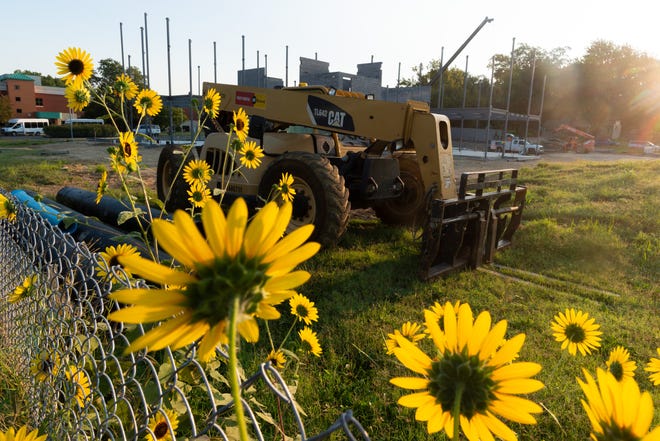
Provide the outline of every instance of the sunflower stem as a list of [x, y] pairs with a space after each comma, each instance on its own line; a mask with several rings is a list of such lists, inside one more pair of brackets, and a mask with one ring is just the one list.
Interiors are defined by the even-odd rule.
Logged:
[[465, 383], [459, 382], [457, 385], [454, 400], [452, 409], [453, 425], [453, 441], [459, 441], [459, 434], [460, 412], [462, 396], [465, 387]]
[[236, 417], [241, 441], [249, 441], [248, 437], [244, 411], [241, 398], [241, 393], [240, 384], [238, 376], [237, 329], [238, 314], [240, 306], [240, 296], [234, 296], [230, 310], [229, 325], [229, 378], [234, 406], [236, 410]]

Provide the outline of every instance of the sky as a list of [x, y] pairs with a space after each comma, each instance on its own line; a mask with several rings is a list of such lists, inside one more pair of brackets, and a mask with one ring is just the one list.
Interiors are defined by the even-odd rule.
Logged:
[[[571, 58], [580, 58], [594, 41], [605, 40], [618, 45], [626, 45], [660, 60], [660, 40], [657, 36], [657, 16], [652, 2], [645, 0], [629, 0], [625, 2], [580, 0], [555, 0], [546, 2], [507, 0], [444, 0], [358, 0], [302, 1], [292, 0], [243, 2], [219, 0], [115, 0], [103, 2], [57, 2], [50, 0], [32, 0], [28, 6], [17, 0], [0, 0], [4, 37], [0, 54], [0, 75], [20, 69], [56, 76], [55, 56], [67, 47], [79, 47], [89, 52], [95, 61], [108, 58], [122, 62], [122, 41], [124, 64], [143, 68], [143, 49], [146, 66], [147, 54], [150, 87], [162, 95], [181, 94], [197, 93], [203, 81], [236, 84], [238, 70], [266, 67], [268, 76], [288, 80], [288, 86], [297, 85], [300, 56], [330, 62], [330, 72], [357, 73], [357, 64], [373, 62], [382, 62], [383, 86], [395, 87], [398, 78], [412, 78], [414, 66], [426, 66], [435, 59], [447, 61], [482, 23], [487, 17], [494, 19], [482, 27], [451, 64], [462, 70], [467, 66], [471, 75], [491, 75], [486, 65], [494, 54], [510, 54], [512, 47], [523, 44], [547, 50], [564, 47]], [[167, 23], [169, 18], [170, 72], [168, 77]]]

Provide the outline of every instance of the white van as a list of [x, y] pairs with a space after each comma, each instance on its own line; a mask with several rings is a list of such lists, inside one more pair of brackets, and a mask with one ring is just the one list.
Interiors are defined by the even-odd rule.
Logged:
[[10, 119], [6, 125], [1, 129], [3, 134], [6, 136], [11, 135], [15, 136], [18, 135], [43, 135], [45, 131], [42, 129], [50, 124], [48, 119], [33, 118], [35, 119], [27, 118], [19, 118], [15, 119]]

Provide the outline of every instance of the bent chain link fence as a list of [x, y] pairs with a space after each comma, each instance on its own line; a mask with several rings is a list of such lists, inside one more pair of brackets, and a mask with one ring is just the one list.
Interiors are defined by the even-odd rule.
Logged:
[[[95, 268], [99, 263], [125, 287], [131, 283], [126, 274], [118, 273], [83, 243], [78, 242], [0, 189], [17, 207], [16, 221], [0, 220], [0, 347], [5, 361], [23, 381], [21, 385], [31, 407], [32, 423], [53, 440], [117, 440], [164, 439], [169, 434], [174, 439], [228, 440], [237, 438], [232, 399], [227, 381], [222, 373], [227, 367], [224, 354], [204, 365], [195, 360], [195, 345], [175, 352], [168, 349], [153, 353], [122, 354], [130, 341], [145, 332], [141, 326], [130, 326], [108, 321], [105, 316], [118, 305], [107, 298], [113, 283], [111, 277], [98, 278]], [[322, 440], [342, 434], [349, 440], [370, 439], [351, 411], [343, 412], [325, 432], [310, 437], [306, 435], [299, 408], [282, 376], [267, 362], [242, 383], [244, 408], [255, 439], [279, 439]], [[37, 276], [33, 290], [17, 301], [9, 301], [14, 290], [30, 276]]]

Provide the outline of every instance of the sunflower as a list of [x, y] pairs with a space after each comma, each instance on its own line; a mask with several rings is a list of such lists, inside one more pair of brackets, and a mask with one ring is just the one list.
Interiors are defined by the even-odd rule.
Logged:
[[121, 150], [121, 157], [129, 170], [135, 170], [137, 163], [140, 159], [138, 155], [138, 145], [135, 139], [133, 132], [129, 131], [130, 132], [120, 132], [119, 137], [119, 142]]
[[60, 359], [57, 354], [42, 350], [35, 359], [32, 360], [30, 367], [30, 371], [37, 381], [44, 382], [56, 375], [58, 372], [60, 363]]
[[393, 350], [398, 347], [397, 336], [401, 336], [405, 338], [414, 343], [425, 338], [424, 334], [420, 332], [422, 326], [417, 323], [408, 321], [402, 325], [401, 329], [396, 329], [393, 334], [388, 334], [388, 339], [386, 340], [385, 347], [387, 354], [390, 355], [394, 354]]
[[137, 95], [138, 91], [138, 87], [129, 76], [125, 74], [120, 74], [122, 75], [117, 76], [115, 81], [112, 87], [112, 91], [118, 96], [125, 100], [131, 100]]
[[[461, 304], [457, 315], [451, 303], [446, 303], [443, 315], [444, 331], [440, 329], [434, 312], [425, 309], [425, 324], [438, 352], [431, 357], [402, 335], [396, 336], [399, 347], [393, 350], [396, 357], [403, 365], [421, 376], [391, 378], [391, 383], [401, 388], [418, 391], [399, 398], [398, 403], [404, 407], [417, 408], [415, 418], [420, 421], [427, 421], [427, 430], [429, 434], [445, 430], [449, 438], [454, 438], [458, 423], [468, 440], [488, 439], [492, 441], [494, 435], [506, 440], [516, 440], [516, 434], [499, 420], [498, 416], [522, 424], [536, 424], [533, 414], [542, 412], [542, 408], [533, 402], [515, 395], [532, 393], [543, 388], [543, 383], [531, 378], [541, 370], [540, 364], [528, 362], [511, 362], [514, 355], [518, 353], [525, 339], [524, 333], [517, 335], [498, 348], [506, 332], [507, 322], [503, 320], [491, 327], [491, 315], [485, 310], [474, 321], [470, 306], [466, 303]], [[454, 426], [456, 413], [460, 417]]]
[[117, 246], [107, 246], [104, 251], [100, 253], [99, 257], [107, 264], [98, 263], [96, 267], [96, 274], [100, 279], [110, 275], [111, 280], [115, 281], [116, 279], [112, 271], [108, 271], [106, 268], [121, 267], [130, 278], [132, 275], [130, 270], [122, 266], [119, 261], [119, 257], [124, 256], [131, 256], [135, 255], [139, 257], [140, 253], [135, 246], [128, 244], [121, 244]]
[[65, 97], [67, 100], [67, 104], [69, 108], [76, 112], [79, 112], [86, 108], [90, 103], [91, 98], [89, 90], [81, 84], [71, 84], [66, 87], [65, 92]]
[[299, 320], [304, 321], [306, 325], [311, 325], [311, 323], [318, 320], [318, 311], [313, 302], [312, 302], [305, 296], [297, 293], [289, 299], [289, 302], [291, 310], [291, 314], [295, 316]]
[[99, 204], [102, 198], [107, 190], [108, 186], [107, 181], [107, 171], [103, 170], [101, 174], [101, 177], [97, 185], [95, 204]]
[[210, 181], [212, 173], [211, 168], [207, 162], [203, 160], [195, 159], [186, 164], [183, 170], [183, 176], [185, 181], [190, 185], [198, 182], [204, 184], [208, 183]]
[[303, 226], [282, 238], [291, 217], [292, 208], [289, 203], [280, 207], [272, 201], [260, 209], [249, 224], [247, 205], [240, 197], [231, 206], [226, 218], [216, 201], [208, 201], [202, 210], [201, 217], [203, 228], [207, 236], [205, 240], [189, 214], [180, 210], [174, 213], [173, 222], [157, 219], [152, 224], [153, 234], [164, 250], [182, 264], [184, 268], [171, 268], [137, 256], [119, 256], [120, 263], [133, 272], [157, 284], [175, 286], [177, 289], [127, 289], [112, 293], [109, 298], [132, 305], [108, 315], [111, 320], [137, 324], [164, 321], [133, 342], [127, 350], [132, 352], [146, 348], [153, 351], [169, 346], [178, 349], [201, 338], [197, 354], [202, 361], [209, 361], [219, 343], [228, 343], [227, 330], [232, 313], [238, 302], [238, 331], [247, 341], [256, 342], [260, 335], [255, 318], [276, 319], [280, 316], [273, 306], [291, 297], [294, 293], [292, 289], [304, 283], [311, 276], [305, 271], [293, 271], [296, 266], [318, 252], [320, 245], [314, 242], [304, 243], [312, 233], [313, 225]]
[[252, 141], [248, 141], [243, 144], [239, 152], [242, 155], [240, 159], [241, 164], [246, 167], [254, 169], [258, 167], [261, 163], [261, 159], [264, 155], [262, 148], [256, 145], [256, 143]]
[[649, 432], [649, 428], [653, 418], [653, 405], [651, 395], [647, 392], [640, 393], [639, 387], [635, 381], [618, 382], [612, 373], [598, 367], [597, 372], [597, 381], [584, 369], [585, 382], [577, 378], [578, 383], [585, 395], [586, 400], [582, 399], [581, 402], [592, 425], [591, 438], [595, 441], [611, 441], [624, 440], [643, 441], [660, 440], [660, 426]]
[[319, 343], [318, 339], [317, 334], [308, 327], [304, 327], [303, 329], [298, 332], [301, 342], [305, 351], [314, 355], [320, 357], [322, 353], [322, 349]]
[[576, 311], [572, 308], [566, 309], [565, 313], [558, 313], [551, 324], [553, 335], [557, 341], [562, 343], [561, 349], [567, 349], [571, 355], [575, 355], [578, 350], [583, 355], [590, 354], [592, 350], [600, 347], [600, 343], [602, 332], [598, 330], [601, 326], [594, 323], [595, 319], [589, 318], [588, 314], [581, 311]]
[[140, 91], [135, 101], [134, 106], [140, 115], [145, 116], [143, 115], [155, 116], [159, 113], [162, 108], [162, 102], [161, 97], [154, 91], [149, 89], [145, 89]]
[[[652, 383], [656, 386], [660, 385], [660, 358], [654, 358], [652, 357], [646, 365], [644, 369], [645, 371], [650, 372], [649, 378]], [[660, 348], [657, 348], [657, 352], [660, 357]]]
[[149, 419], [148, 426], [151, 432], [147, 434], [146, 441], [171, 441], [176, 438], [172, 438], [172, 433], [176, 434], [176, 430], [179, 424], [178, 415], [173, 410], [167, 409], [162, 409], [157, 412], [155, 416]]
[[93, 61], [89, 53], [79, 48], [71, 47], [59, 53], [56, 59], [57, 75], [64, 75], [64, 79], [67, 85], [73, 84], [77, 86], [82, 86], [84, 80], [89, 80], [93, 72]]
[[66, 376], [68, 381], [71, 382], [72, 388], [75, 388], [75, 398], [79, 407], [83, 408], [88, 400], [91, 398], [91, 393], [89, 377], [85, 371], [74, 366], [69, 366], [65, 371]]
[[8, 297], [8, 303], [15, 303], [19, 301], [24, 298], [26, 298], [33, 294], [36, 289], [36, 285], [38, 278], [38, 274], [33, 274], [26, 277], [20, 285], [16, 287], [13, 291]]
[[191, 185], [189, 190], [187, 192], [189, 196], [188, 200], [194, 207], [201, 208], [205, 205], [207, 201], [211, 200], [211, 193], [209, 189], [206, 184], [200, 182], [196, 182]]
[[39, 436], [38, 429], [28, 432], [27, 426], [22, 426], [17, 432], [12, 426], [4, 432], [0, 432], [0, 441], [45, 441], [48, 435], [43, 435]]
[[273, 367], [280, 370], [284, 368], [286, 363], [286, 358], [282, 350], [271, 350], [266, 360], [266, 361], [270, 362]]
[[234, 130], [239, 140], [243, 143], [248, 136], [249, 126], [249, 120], [247, 115], [243, 109], [239, 108], [238, 112], [233, 112], [233, 116]]
[[12, 200], [6, 197], [2, 194], [0, 194], [0, 219], [6, 219], [13, 222], [16, 218], [17, 213], [17, 209], [15, 205]]
[[283, 173], [281, 177], [277, 186], [277, 191], [284, 201], [293, 202], [296, 192], [293, 187], [294, 179], [292, 175], [288, 173]]
[[211, 118], [217, 118], [221, 101], [221, 98], [217, 91], [213, 88], [210, 88], [207, 92], [204, 98], [203, 104], [203, 108], [205, 112], [211, 116]]
[[621, 346], [616, 346], [610, 353], [608, 361], [606, 362], [607, 370], [615, 377], [617, 381], [622, 381], [626, 379], [633, 379], [636, 368], [636, 362], [629, 359], [631, 358], [628, 350]]

